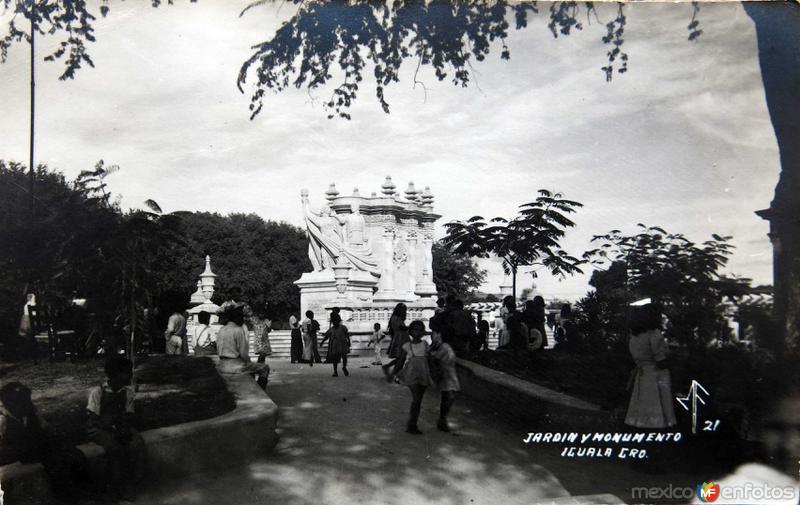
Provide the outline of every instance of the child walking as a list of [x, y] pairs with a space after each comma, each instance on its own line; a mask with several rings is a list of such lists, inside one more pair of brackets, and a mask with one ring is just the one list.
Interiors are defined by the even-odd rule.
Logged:
[[413, 434], [422, 434], [417, 425], [422, 401], [426, 388], [433, 384], [428, 364], [429, 344], [422, 339], [425, 333], [425, 326], [422, 321], [416, 320], [411, 322], [408, 329], [411, 340], [402, 345], [398, 364], [402, 362], [402, 368], [397, 375], [401, 383], [409, 387], [412, 395], [412, 400], [406, 432]]
[[385, 336], [381, 329], [380, 323], [376, 322], [373, 327], [374, 328], [372, 339], [368, 343], [368, 345], [372, 345], [376, 357], [374, 362], [371, 364], [376, 365], [382, 365], [381, 350], [381, 341]]
[[347, 367], [347, 355], [350, 351], [350, 339], [347, 327], [341, 323], [341, 317], [338, 312], [333, 312], [330, 317], [331, 327], [326, 331], [323, 339], [320, 343], [320, 347], [326, 340], [330, 340], [327, 356], [327, 361], [333, 364], [333, 377], [338, 377], [338, 364], [341, 359], [342, 363], [342, 370], [345, 376], [350, 376]]
[[434, 359], [438, 362], [441, 374], [438, 378], [437, 385], [441, 392], [440, 413], [437, 427], [440, 431], [447, 432], [451, 431], [448, 422], [448, 415], [455, 400], [456, 392], [461, 390], [456, 368], [456, 354], [450, 345], [442, 341], [441, 335], [433, 335], [433, 341], [430, 352]]
[[130, 500], [134, 498], [136, 486], [141, 480], [145, 466], [145, 447], [143, 439], [133, 426], [134, 408], [134, 390], [131, 386], [132, 372], [132, 362], [123, 356], [113, 356], [105, 363], [107, 382], [101, 386], [94, 387], [89, 392], [87, 408], [87, 430], [91, 440], [104, 448], [107, 460], [108, 476], [107, 484], [110, 492], [116, 497]]

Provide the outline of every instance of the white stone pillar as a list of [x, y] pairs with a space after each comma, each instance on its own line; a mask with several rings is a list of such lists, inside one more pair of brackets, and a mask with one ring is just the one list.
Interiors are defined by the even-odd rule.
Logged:
[[422, 263], [416, 287], [416, 294], [425, 297], [436, 295], [437, 291], [433, 279], [432, 253], [433, 237], [432, 233], [426, 230], [423, 235], [421, 248], [422, 250]]
[[395, 268], [394, 261], [394, 238], [395, 232], [392, 227], [385, 227], [383, 235], [383, 253], [384, 259], [383, 266], [383, 270], [381, 278], [381, 290], [386, 298], [392, 298], [395, 289], [394, 282], [394, 272]]
[[409, 231], [407, 235], [408, 263], [408, 291], [410, 296], [414, 296], [417, 285], [417, 269], [416, 265], [417, 245], [417, 233], [414, 231]]

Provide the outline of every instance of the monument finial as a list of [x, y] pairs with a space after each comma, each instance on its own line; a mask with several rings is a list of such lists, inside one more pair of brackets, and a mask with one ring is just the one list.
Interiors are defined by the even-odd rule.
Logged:
[[353, 190], [352, 196], [356, 197], [360, 196], [359, 191], [357, 187], [354, 187]]
[[385, 196], [390, 197], [394, 195], [396, 186], [392, 181], [391, 176], [387, 175], [384, 184], [381, 186], [382, 192]]
[[205, 269], [203, 273], [201, 275], [201, 279], [203, 276], [208, 277], [216, 277], [216, 274], [213, 273], [211, 269], [210, 260], [210, 256], [206, 254], [205, 261]]
[[335, 188], [335, 183], [331, 183], [328, 189], [325, 194], [326, 194], [326, 199], [330, 202], [332, 202], [339, 195], [339, 191]]
[[417, 200], [417, 193], [418, 193], [415, 187], [413, 182], [409, 182], [409, 184], [405, 192], [406, 199], [413, 202]]
[[424, 206], [432, 206], [434, 198], [429, 186], [425, 186], [425, 188], [420, 197], [421, 199], [421, 204]]

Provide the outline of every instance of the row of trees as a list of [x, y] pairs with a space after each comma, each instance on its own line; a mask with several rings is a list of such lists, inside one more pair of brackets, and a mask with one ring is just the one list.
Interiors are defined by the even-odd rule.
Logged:
[[283, 318], [298, 310], [299, 295], [293, 281], [310, 268], [306, 252], [307, 244], [303, 230], [287, 224], [266, 221], [254, 214], [233, 214], [229, 216], [195, 212], [163, 213], [155, 201], [146, 201], [146, 208], [123, 212], [108, 190], [104, 179], [117, 169], [100, 162], [92, 170], [83, 172], [73, 181], [67, 181], [63, 175], [40, 165], [36, 171], [36, 215], [29, 214], [26, 166], [0, 161], [0, 200], [2, 207], [0, 222], [0, 328], [4, 337], [16, 333], [25, 293], [34, 292], [40, 304], [56, 309], [69, 307], [72, 298], [86, 298], [95, 341], [150, 331], [154, 321], [144, 315], [164, 314], [178, 303], [186, 303], [202, 270], [204, 255], [212, 255], [218, 279], [216, 301], [221, 301], [231, 287], [238, 286], [253, 307], [255, 315]]
[[[630, 302], [648, 297], [662, 307], [670, 322], [666, 336], [688, 346], [700, 346], [726, 336], [729, 311], [725, 303], [735, 304], [744, 295], [753, 291], [749, 279], [728, 276], [721, 274], [732, 253], [731, 237], [715, 235], [699, 245], [678, 233], [670, 233], [660, 227], [639, 224], [639, 233], [625, 234], [618, 229], [592, 238], [599, 247], [585, 252], [580, 258], [564, 251], [560, 244], [568, 229], [576, 224], [568, 217], [583, 205], [579, 202], [565, 199], [561, 193], [541, 190], [535, 201], [521, 205], [518, 215], [511, 219], [497, 217], [488, 221], [479, 216], [446, 224], [447, 235], [443, 242], [455, 252], [474, 257], [496, 257], [502, 260], [503, 268], [513, 281], [513, 294], [516, 298], [516, 277], [522, 267], [532, 268], [531, 273], [536, 278], [538, 270], [544, 270], [559, 278], [582, 272], [585, 268], [595, 268], [589, 284], [594, 288], [577, 304], [579, 325], [586, 338], [600, 348], [611, 347], [624, 341], [628, 333], [627, 318]], [[761, 321], [761, 344], [774, 348], [776, 344], [763, 320], [767, 311], [756, 311], [751, 307], [742, 311], [742, 317]]]
[[[35, 292], [40, 305], [66, 309], [74, 298], [86, 298], [92, 321], [93, 342], [130, 337], [131, 331], [140, 335], [162, 327], [171, 309], [187, 303], [204, 265], [204, 255], [211, 255], [217, 279], [214, 301], [221, 304], [232, 287], [238, 287], [258, 318], [268, 317], [280, 323], [299, 311], [299, 292], [293, 282], [311, 268], [307, 253], [307, 241], [304, 231], [292, 225], [265, 220], [254, 214], [232, 214], [227, 216], [206, 212], [177, 212], [165, 214], [154, 200], [145, 201], [145, 208], [124, 212], [107, 187], [106, 178], [119, 169], [99, 161], [93, 169], [82, 172], [71, 182], [60, 173], [41, 165], [35, 170], [36, 195], [35, 215], [30, 216], [27, 168], [19, 163], [0, 161], [0, 336], [15, 335], [26, 293]], [[471, 293], [482, 284], [486, 274], [470, 258], [436, 242], [433, 249], [434, 281], [441, 293]]]

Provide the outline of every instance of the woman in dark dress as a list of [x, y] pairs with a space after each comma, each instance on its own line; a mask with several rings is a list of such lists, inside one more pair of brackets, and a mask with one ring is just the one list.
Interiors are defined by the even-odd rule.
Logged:
[[303, 357], [303, 343], [300, 322], [295, 315], [290, 315], [289, 324], [291, 331], [291, 345], [290, 349], [291, 363], [296, 363], [301, 361]]
[[390, 372], [390, 368], [397, 364], [397, 359], [400, 355], [403, 344], [410, 341], [408, 328], [405, 323], [407, 315], [407, 306], [403, 303], [398, 303], [395, 308], [390, 318], [388, 326], [388, 331], [391, 336], [391, 340], [388, 352], [389, 361], [381, 367], [388, 381], [390, 381], [395, 372]]
[[535, 350], [544, 348], [546, 344], [546, 329], [545, 331], [546, 322], [545, 303], [543, 297], [539, 296], [535, 296], [533, 300], [527, 301], [523, 313], [523, 319], [528, 328], [529, 334], [536, 330], [539, 332], [541, 337], [540, 341], [535, 343]]

